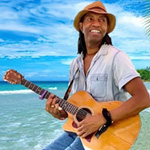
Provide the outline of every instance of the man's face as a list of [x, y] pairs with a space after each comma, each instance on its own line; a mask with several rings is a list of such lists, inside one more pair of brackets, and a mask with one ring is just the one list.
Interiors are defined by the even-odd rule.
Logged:
[[100, 42], [104, 39], [103, 38], [107, 32], [108, 27], [107, 18], [105, 15], [89, 12], [85, 15], [85, 16], [82, 23], [80, 23], [80, 29], [84, 35], [85, 40], [86, 44], [91, 43], [89, 44], [102, 43]]

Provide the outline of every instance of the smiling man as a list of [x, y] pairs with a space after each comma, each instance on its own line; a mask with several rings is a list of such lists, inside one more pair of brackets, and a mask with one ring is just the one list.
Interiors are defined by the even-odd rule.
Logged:
[[[78, 51], [80, 55], [72, 62], [70, 72], [70, 82], [73, 78], [72, 92], [74, 93], [78, 91], [86, 91], [96, 100], [94, 101], [103, 102], [112, 101], [116, 100], [121, 101], [126, 101], [118, 107], [109, 111], [110, 110], [105, 109], [99, 114], [88, 116], [83, 120], [77, 123], [77, 133], [64, 132], [58, 139], [45, 148], [45, 150], [83, 150], [85, 149], [82, 145], [80, 138], [84, 138], [92, 133], [96, 131], [105, 124], [109, 127], [114, 122], [133, 116], [137, 114], [144, 109], [150, 106], [150, 102], [149, 95], [144, 85], [135, 69], [127, 55], [113, 46], [112, 45], [111, 39], [108, 34], [115, 28], [116, 20], [114, 15], [107, 12], [104, 6], [100, 1], [97, 1], [87, 6], [77, 14], [74, 21], [74, 25], [75, 29], [79, 32]], [[60, 119], [69, 117], [65, 111], [59, 109], [59, 105], [55, 103], [57, 99], [51, 94], [47, 101], [45, 109], [54, 117]], [[127, 91], [132, 97], [127, 98]], [[78, 103], [81, 101], [77, 99]]]
[[[88, 12], [85, 16], [82, 23], [81, 21], [79, 25], [80, 27], [80, 31], [84, 34], [84, 38], [86, 45], [87, 50], [87, 54], [94, 54], [98, 51], [103, 39], [107, 32], [108, 28], [108, 24], [107, 17], [104, 15], [99, 14], [91, 12]], [[94, 44], [94, 48], [93, 46]], [[94, 12], [94, 9], [93, 10]]]

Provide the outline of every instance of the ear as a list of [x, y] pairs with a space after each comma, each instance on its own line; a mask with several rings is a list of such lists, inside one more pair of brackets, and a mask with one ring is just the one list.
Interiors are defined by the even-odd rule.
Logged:
[[83, 31], [83, 23], [81, 21], [79, 24], [79, 28], [82, 33]]

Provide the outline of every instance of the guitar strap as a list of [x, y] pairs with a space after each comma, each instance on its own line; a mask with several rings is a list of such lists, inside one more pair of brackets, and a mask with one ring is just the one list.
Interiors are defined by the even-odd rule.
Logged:
[[70, 94], [72, 88], [73, 82], [77, 73], [78, 73], [79, 69], [78, 67], [69, 85], [67, 90], [66, 91], [63, 99], [66, 100], [67, 100]]

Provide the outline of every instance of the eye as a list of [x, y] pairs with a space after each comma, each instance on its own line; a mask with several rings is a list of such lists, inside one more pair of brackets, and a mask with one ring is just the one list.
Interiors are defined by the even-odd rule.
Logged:
[[94, 19], [91, 17], [87, 17], [86, 21], [92, 21]]
[[106, 22], [106, 18], [100, 18], [99, 21], [102, 22]]

